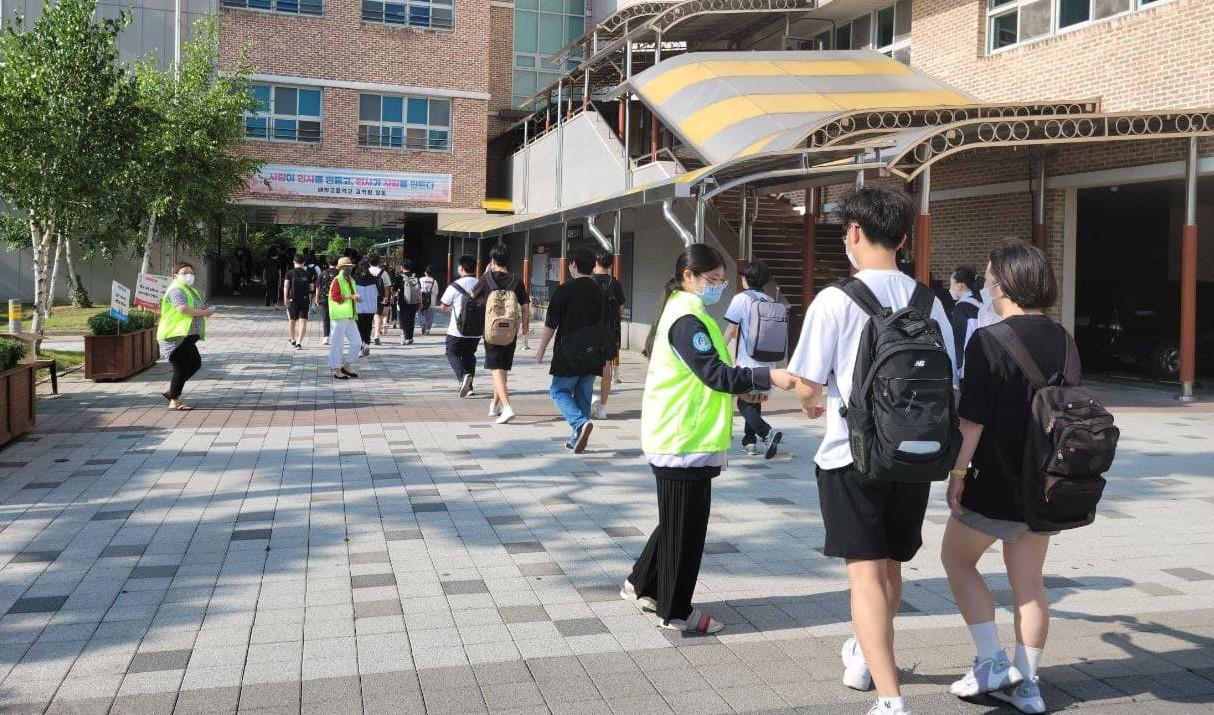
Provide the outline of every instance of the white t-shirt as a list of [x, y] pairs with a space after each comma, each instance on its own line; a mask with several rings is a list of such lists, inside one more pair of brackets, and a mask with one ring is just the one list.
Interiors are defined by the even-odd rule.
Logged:
[[474, 276], [465, 276], [456, 280], [453, 284], [448, 286], [441, 298], [441, 304], [452, 307], [451, 317], [445, 334], [456, 337], [464, 337], [457, 327], [458, 318], [468, 298], [459, 292], [453, 285], [459, 284], [469, 295], [477, 285], [478, 281]]
[[[797, 345], [788, 366], [788, 370], [801, 378], [827, 386], [826, 416], [826, 431], [815, 457], [816, 464], [823, 469], [838, 469], [852, 463], [847, 422], [840, 414], [840, 408], [847, 404], [852, 386], [854, 366], [863, 330], [868, 322], [868, 315], [839, 288], [829, 287], [818, 294], [809, 307]], [[914, 279], [897, 270], [862, 270], [855, 275], [868, 286], [883, 306], [900, 309], [908, 305], [916, 283]], [[938, 326], [951, 361], [955, 366], [954, 344], [950, 322], [939, 299], [933, 302], [932, 317]]]
[[739, 339], [735, 347], [731, 345], [731, 352], [735, 352], [735, 365], [743, 367], [774, 367], [775, 363], [761, 362], [754, 359], [746, 350], [747, 338], [750, 328], [751, 306], [756, 301], [755, 294], [760, 295], [770, 301], [770, 297], [760, 291], [742, 291], [734, 296], [724, 315], [725, 320], [739, 326]]
[[430, 293], [432, 294], [436, 286], [437, 281], [433, 277], [427, 276], [422, 276], [419, 281], [419, 289], [421, 293]]

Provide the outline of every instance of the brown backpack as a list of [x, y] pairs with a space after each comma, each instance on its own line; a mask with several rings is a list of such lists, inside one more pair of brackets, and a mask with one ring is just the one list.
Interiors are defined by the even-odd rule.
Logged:
[[495, 273], [491, 271], [486, 274], [485, 279], [490, 291], [485, 297], [485, 320], [484, 339], [487, 345], [506, 346], [513, 344], [517, 339], [521, 318], [521, 307], [514, 289], [518, 280], [518, 276], [512, 276], [508, 287], [499, 287], [496, 282]]

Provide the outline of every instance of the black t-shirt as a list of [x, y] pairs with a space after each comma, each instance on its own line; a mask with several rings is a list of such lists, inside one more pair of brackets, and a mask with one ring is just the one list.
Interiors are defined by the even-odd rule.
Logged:
[[550, 374], [559, 377], [569, 377], [582, 376], [573, 372], [562, 357], [561, 348], [563, 337], [580, 328], [599, 324], [604, 318], [606, 298], [597, 281], [589, 277], [579, 277], [559, 286], [551, 295], [545, 323], [547, 327], [556, 330]]
[[[513, 274], [500, 271], [486, 272], [474, 288], [473, 295], [483, 301], [487, 300], [489, 293], [495, 290], [505, 290], [510, 288], [513, 281], [513, 291], [520, 306], [529, 304], [530, 300], [524, 282]], [[492, 275], [493, 285], [489, 284], [489, 275]]]
[[315, 271], [306, 267], [297, 267], [287, 272], [285, 279], [289, 285], [289, 296], [291, 301], [295, 303], [305, 303], [311, 300], [316, 280]]
[[618, 333], [621, 321], [619, 309], [625, 304], [625, 296], [622, 284], [613, 276], [605, 274], [593, 274], [594, 278], [608, 297], [608, 317], [609, 321]]
[[[974, 469], [967, 477], [961, 503], [965, 508], [991, 518], [1015, 521], [1024, 521], [1020, 508], [1021, 461], [1026, 440], [1026, 427], [1035, 390], [1014, 359], [984, 328], [974, 333], [965, 351], [963, 387], [958, 409], [960, 417], [985, 426], [973, 460]], [[1007, 318], [1004, 322], [1015, 331], [1047, 380], [1054, 381], [1064, 368], [1067, 345], [1066, 330], [1045, 315], [1024, 315]]]

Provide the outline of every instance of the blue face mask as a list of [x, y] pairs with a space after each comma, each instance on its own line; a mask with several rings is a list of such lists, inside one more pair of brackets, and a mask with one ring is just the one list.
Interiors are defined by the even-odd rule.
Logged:
[[707, 283], [701, 287], [699, 295], [705, 305], [711, 305], [719, 302], [726, 287], [725, 283], [715, 284]]

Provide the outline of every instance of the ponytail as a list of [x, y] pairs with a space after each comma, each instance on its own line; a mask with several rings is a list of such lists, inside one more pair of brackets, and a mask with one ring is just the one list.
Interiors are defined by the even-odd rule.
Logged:
[[963, 265], [955, 268], [952, 275], [952, 280], [965, 286], [979, 303], [983, 302], [982, 297], [980, 292], [984, 285], [984, 276], [977, 273], [973, 267]]
[[651, 357], [658, 328], [665, 306], [674, 293], [682, 289], [684, 271], [690, 269], [694, 275], [700, 275], [724, 265], [725, 261], [717, 250], [705, 244], [692, 244], [682, 251], [676, 260], [673, 276], [667, 281], [642, 353], [647, 358]]

